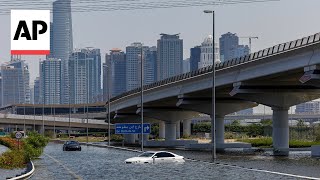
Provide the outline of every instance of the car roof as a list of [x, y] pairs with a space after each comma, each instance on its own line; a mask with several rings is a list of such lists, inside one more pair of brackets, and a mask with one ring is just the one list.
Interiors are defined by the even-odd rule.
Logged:
[[143, 153], [158, 153], [162, 152], [174, 154], [174, 153], [167, 151], [147, 151]]

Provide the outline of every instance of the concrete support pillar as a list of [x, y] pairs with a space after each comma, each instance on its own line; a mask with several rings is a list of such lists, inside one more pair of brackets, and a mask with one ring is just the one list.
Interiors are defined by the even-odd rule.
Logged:
[[288, 110], [289, 108], [284, 107], [282, 108], [274, 107], [272, 108], [273, 112], [273, 141], [274, 155], [288, 155], [289, 153], [289, 134], [288, 115]]
[[160, 121], [159, 124], [159, 138], [164, 139], [165, 137], [165, 122], [164, 121]]
[[190, 136], [191, 134], [191, 120], [184, 120], [183, 123], [183, 136]]
[[224, 116], [216, 116], [216, 143], [217, 145], [222, 144], [224, 144]]
[[136, 143], [135, 142], [135, 134], [126, 134], [125, 133], [124, 138], [125, 143], [132, 144]]
[[177, 121], [176, 124], [176, 138], [179, 139], [181, 138], [180, 133], [180, 121]]
[[170, 122], [166, 122], [165, 125], [165, 140], [176, 140], [176, 123]]

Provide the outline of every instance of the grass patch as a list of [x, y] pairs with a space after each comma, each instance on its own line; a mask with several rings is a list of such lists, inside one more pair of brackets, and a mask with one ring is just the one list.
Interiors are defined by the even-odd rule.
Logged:
[[[263, 138], [247, 139], [237, 139], [237, 141], [241, 142], [252, 143], [250, 144], [254, 147], [272, 147], [272, 138], [270, 137], [261, 137]], [[299, 140], [290, 140], [289, 143], [289, 147], [292, 148], [296, 148], [311, 147], [313, 145], [320, 145], [320, 142], [309, 141]]]

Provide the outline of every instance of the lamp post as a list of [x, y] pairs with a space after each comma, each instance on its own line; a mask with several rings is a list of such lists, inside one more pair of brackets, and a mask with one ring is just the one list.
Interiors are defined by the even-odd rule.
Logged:
[[144, 80], [143, 82], [144, 78], [144, 71], [143, 54], [143, 47], [141, 43], [141, 52], [140, 57], [141, 73], [140, 71], [141, 75], [140, 77], [141, 79], [140, 78], [141, 86], [141, 150], [143, 153], [144, 146], [143, 148], [144, 144], [144, 140], [143, 138], [144, 132], [143, 134], [144, 127], [143, 129], [144, 121], [144, 113], [143, 109], [144, 111], [143, 101], [144, 95], [143, 97], [144, 93], [143, 95], [144, 88], [143, 90]]
[[45, 132], [44, 125], [44, 102], [45, 104], [44, 96], [42, 96], [42, 135], [44, 135], [44, 130]]
[[215, 134], [216, 130], [215, 123], [215, 12], [212, 10], [204, 10], [204, 13], [207, 14], [212, 14], [213, 26], [213, 30], [212, 34], [213, 40], [212, 44], [213, 48], [212, 55], [212, 92], [212, 105], [211, 122], [211, 135], [212, 143], [211, 141], [212, 147], [212, 160], [215, 161], [216, 157], [216, 141]]
[[110, 132], [111, 126], [110, 128], [111, 118], [110, 114], [111, 112], [110, 107], [111, 107], [110, 103], [111, 95], [111, 77], [110, 79], [111, 73], [111, 59], [109, 59], [105, 67], [106, 67], [107, 79], [107, 99], [108, 103], [107, 112], [108, 118], [107, 116], [108, 120], [108, 144], [110, 147], [111, 143], [111, 130]]
[[70, 79], [69, 81], [68, 89], [69, 93], [68, 91], [69, 96], [68, 99], [69, 111], [69, 115], [68, 119], [69, 117], [69, 121], [68, 134], [70, 140], [71, 126], [71, 106], [70, 99], [71, 95], [70, 97], [71, 92], [70, 94], [71, 89], [70, 84]]

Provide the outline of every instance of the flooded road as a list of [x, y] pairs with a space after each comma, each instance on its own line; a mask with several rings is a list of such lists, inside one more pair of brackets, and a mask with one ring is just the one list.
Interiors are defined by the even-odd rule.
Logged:
[[210, 163], [187, 161], [183, 164], [144, 164], [140, 165], [130, 164], [125, 164], [123, 160], [138, 155], [139, 153], [114, 149], [88, 146], [83, 145], [81, 152], [66, 152], [62, 151], [62, 144], [58, 144], [50, 143], [46, 148], [44, 153], [39, 160], [34, 161], [36, 169], [34, 176], [30, 179], [44, 179], [48, 180], [53, 179], [93, 179], [97, 180], [102, 179], [300, 179], [281, 175], [263, 172], [252, 171], [242, 168], [212, 164]]

